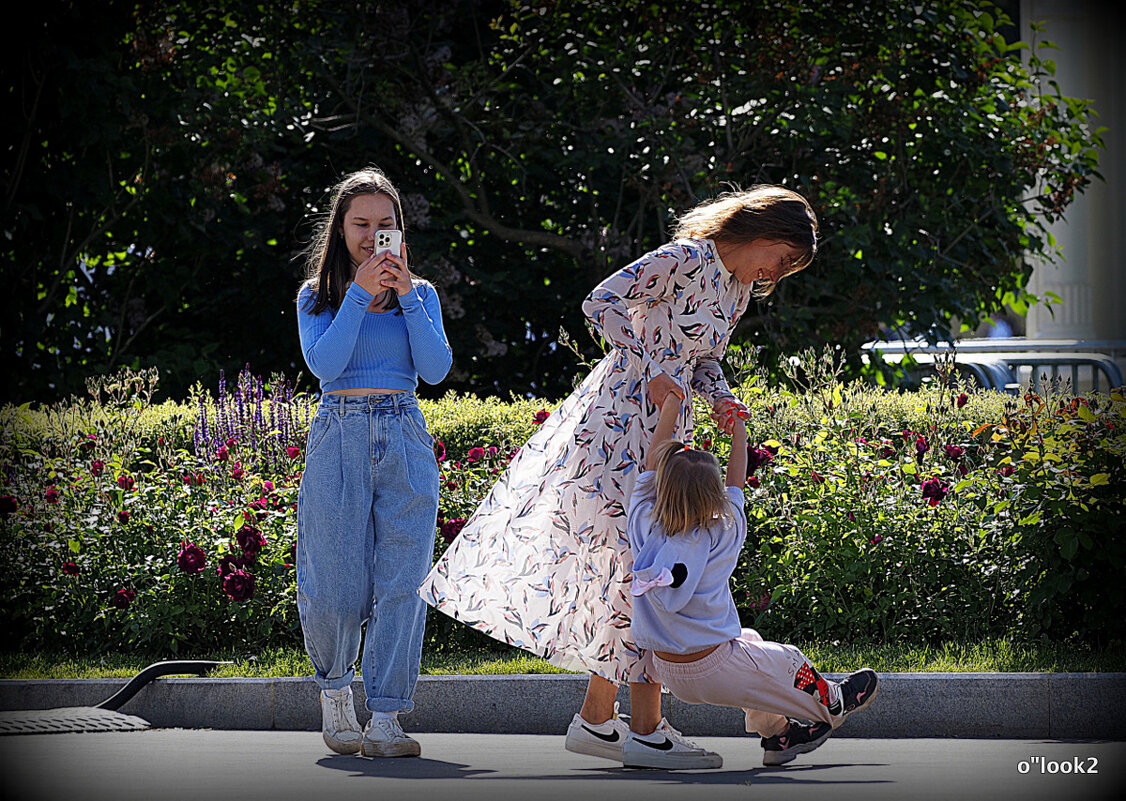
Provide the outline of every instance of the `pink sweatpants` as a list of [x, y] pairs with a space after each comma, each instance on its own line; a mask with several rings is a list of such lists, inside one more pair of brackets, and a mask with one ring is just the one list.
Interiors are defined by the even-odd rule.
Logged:
[[786, 730], [787, 716], [809, 720], [833, 723], [840, 706], [838, 685], [822, 678], [796, 646], [764, 641], [757, 631], [744, 628], [740, 636], [723, 644], [702, 659], [689, 663], [669, 662], [653, 654], [654, 669], [664, 684], [677, 698], [688, 703], [736, 707], [745, 710], [745, 730], [768, 738]]

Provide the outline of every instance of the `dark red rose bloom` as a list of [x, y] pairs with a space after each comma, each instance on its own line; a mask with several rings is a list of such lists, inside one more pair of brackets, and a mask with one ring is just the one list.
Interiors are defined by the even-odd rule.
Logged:
[[235, 570], [224, 577], [222, 583], [224, 592], [233, 602], [243, 602], [249, 600], [253, 597], [255, 586], [255, 579], [253, 575], [240, 570]]
[[469, 450], [467, 457], [467, 462], [477, 462], [484, 458], [485, 452], [483, 448], [479, 447], [474, 447]]
[[914, 438], [918, 436], [917, 432], [909, 430], [904, 430], [902, 433], [902, 438], [905, 443], [910, 441]]
[[747, 462], [747, 471], [748, 475], [754, 474], [759, 467], [769, 464], [773, 459], [773, 453], [766, 447], [748, 447]]
[[944, 452], [947, 457], [955, 461], [960, 460], [965, 453], [965, 448], [948, 444], [943, 445]]
[[917, 436], [915, 443], [915, 447], [917, 454], [921, 457], [930, 447], [929, 443], [925, 437], [921, 434]]
[[180, 569], [185, 573], [196, 573], [200, 572], [205, 568], [206, 562], [206, 556], [204, 551], [197, 545], [193, 543], [182, 543], [182, 548], [178, 555], [177, 562]]
[[229, 454], [228, 449], [224, 446], [220, 446], [216, 453], [216, 459], [221, 462], [227, 461]]
[[288, 446], [286, 449], [286, 455], [291, 459], [295, 460], [301, 457], [301, 449], [296, 446]]
[[117, 517], [118, 521], [123, 524], [128, 523], [131, 514], [129, 510], [122, 510], [118, 512]]
[[105, 465], [104, 460], [96, 459], [91, 462], [90, 469], [93, 476], [97, 477], [103, 472]]
[[116, 482], [120, 488], [127, 491], [132, 489], [135, 484], [135, 480], [131, 476], [124, 474], [118, 477], [117, 482]]
[[486, 450], [486, 454], [490, 457], [496, 457], [499, 453], [499, 449], [495, 446], [490, 446]]
[[111, 601], [112, 606], [120, 610], [124, 610], [128, 608], [136, 597], [136, 593], [131, 589], [123, 588], [116, 591]]
[[45, 501], [48, 503], [57, 503], [59, 499], [60, 494], [57, 488], [53, 485], [45, 491]]
[[711, 436], [706, 436], [700, 439], [699, 448], [706, 451], [711, 449], [713, 445], [713, 440]]
[[97, 436], [88, 433], [80, 444], [83, 449], [88, 450], [92, 450], [96, 446], [97, 440]]
[[958, 471], [963, 477], [968, 475], [969, 469], [965, 464], [959, 463], [957, 466]]
[[876, 533], [870, 540], [871, 544], [878, 545], [883, 539], [882, 535]]
[[225, 440], [225, 445], [229, 450], [235, 450], [237, 445], [238, 440], [236, 437], [232, 437]]
[[216, 569], [218, 574], [221, 578], [226, 576], [237, 569], [241, 566], [241, 560], [230, 554], [221, 557], [218, 561]]
[[955, 403], [957, 408], [961, 408], [965, 406], [969, 399], [965, 393], [962, 393], [956, 398]]
[[63, 567], [63, 572], [68, 575], [74, 576], [79, 574], [79, 569], [75, 562], [71, 561], [67, 561]]
[[1013, 465], [1009, 464], [998, 466], [997, 471], [1000, 475], [1007, 477], [1013, 475], [1015, 470]]
[[440, 440], [434, 440], [434, 452], [436, 461], [441, 462], [446, 459], [446, 449], [444, 443]]
[[235, 464], [230, 474], [232, 478], [237, 481], [241, 479], [244, 475], [244, 471], [241, 466], [241, 463], [235, 463]]
[[550, 415], [549, 411], [542, 409], [535, 413], [533, 420], [535, 424], [539, 425], [546, 421]]
[[935, 507], [950, 493], [950, 488], [944, 483], [937, 478], [933, 477], [924, 481], [922, 485], [922, 497], [928, 500], [930, 506]]
[[246, 524], [236, 534], [236, 539], [244, 554], [250, 556], [257, 556], [266, 542], [265, 538], [259, 530], [253, 526]]
[[466, 518], [455, 518], [445, 522], [441, 528], [441, 534], [445, 542], [450, 543], [456, 538], [466, 523]]
[[0, 514], [5, 516], [18, 510], [19, 506], [18, 503], [14, 497], [9, 495], [0, 495]]
[[746, 486], [755, 489], [759, 488], [761, 486], [761, 482], [759, 478], [752, 475], [747, 477], [746, 482]]

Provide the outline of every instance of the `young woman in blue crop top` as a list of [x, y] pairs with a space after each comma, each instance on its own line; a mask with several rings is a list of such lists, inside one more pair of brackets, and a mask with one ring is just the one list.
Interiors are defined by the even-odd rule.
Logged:
[[[307, 650], [321, 691], [323, 740], [335, 752], [378, 756], [418, 756], [419, 744], [403, 732], [396, 715], [411, 711], [420, 662], [426, 607], [416, 591], [431, 566], [438, 499], [438, 470], [429, 433], [414, 394], [419, 377], [433, 385], [444, 379], [452, 362], [435, 287], [409, 273], [405, 245], [397, 252], [375, 253], [374, 233], [404, 227], [398, 191], [379, 170], [369, 169], [348, 175], [334, 190], [331, 207], [309, 252], [309, 277], [298, 293], [299, 334], [306, 363], [319, 380], [323, 395], [310, 429], [298, 504], [298, 607]], [[365, 622], [362, 672], [371, 720], [362, 731], [356, 718], [351, 686]]]

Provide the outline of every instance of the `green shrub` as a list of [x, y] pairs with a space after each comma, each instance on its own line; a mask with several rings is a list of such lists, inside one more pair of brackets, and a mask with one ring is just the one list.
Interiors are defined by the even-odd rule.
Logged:
[[[913, 393], [891, 393], [857, 384], [842, 386], [826, 363], [807, 356], [794, 376], [801, 391], [772, 388], [750, 375], [736, 389], [752, 411], [747, 427], [757, 463], [747, 493], [748, 543], [732, 584], [743, 621], [783, 640], [939, 642], [993, 636], [1122, 639], [1126, 602], [1112, 589], [1121, 578], [1126, 549], [1119, 535], [1126, 470], [1126, 403], [1119, 391], [1107, 395], [1012, 398], [941, 383]], [[293, 560], [296, 503], [307, 426], [314, 399], [297, 393], [279, 376], [263, 382], [246, 374], [216, 397], [198, 388], [186, 403], [151, 404], [154, 375], [123, 374], [94, 382], [92, 399], [0, 409], [0, 588], [7, 600], [2, 620], [14, 647], [88, 654], [125, 650], [168, 653], [300, 646]], [[441, 466], [441, 493], [435, 553], [440, 556], [521, 445], [555, 404], [534, 399], [504, 401], [450, 393], [438, 401], [422, 401]], [[488, 645], [485, 636], [431, 611], [427, 649]], [[726, 459], [729, 447], [697, 400], [696, 442]]]

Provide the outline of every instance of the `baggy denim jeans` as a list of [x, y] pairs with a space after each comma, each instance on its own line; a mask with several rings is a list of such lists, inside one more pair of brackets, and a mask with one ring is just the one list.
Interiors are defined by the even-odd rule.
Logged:
[[431, 438], [413, 392], [359, 396], [323, 395], [310, 428], [298, 503], [297, 571], [298, 607], [306, 648], [315, 669], [315, 680], [323, 690], [350, 686], [360, 648], [362, 625], [367, 624], [363, 647], [362, 672], [369, 711], [410, 712], [419, 668], [427, 607], [416, 591], [432, 565], [438, 498], [438, 470]]

